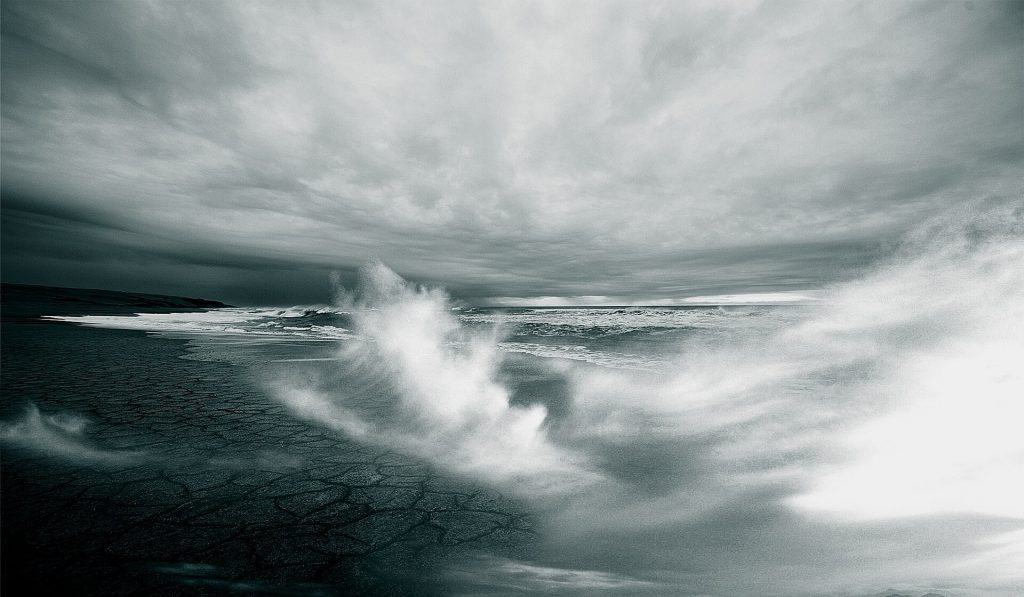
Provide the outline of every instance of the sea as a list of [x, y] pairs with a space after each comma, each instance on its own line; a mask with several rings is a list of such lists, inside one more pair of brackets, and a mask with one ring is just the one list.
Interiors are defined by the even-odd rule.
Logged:
[[[705, 595], [1015, 595], [1024, 589], [1024, 322], [1024, 248], [1019, 205], [973, 219], [933, 223], [863, 275], [822, 287], [819, 299], [795, 305], [749, 304], [502, 308], [473, 306], [435, 286], [408, 282], [379, 262], [363, 267], [357, 287], [338, 289], [336, 300], [325, 305], [221, 308], [193, 312], [50, 315], [44, 321], [78, 327], [129, 330], [184, 343], [183, 361], [230, 364], [291, 419], [322, 431], [325, 438], [402, 456], [446, 476], [483, 486], [531, 513], [534, 542], [517, 553], [486, 548], [412, 574], [442, 594]], [[271, 425], [253, 436], [255, 441], [280, 442]], [[472, 516], [495, 513], [481, 506]]]
[[[803, 309], [799, 306], [747, 305], [704, 305], [676, 307], [578, 307], [556, 308], [450, 307], [438, 319], [448, 319], [471, 336], [477, 333], [494, 337], [494, 349], [505, 355], [530, 355], [543, 359], [558, 359], [610, 368], [653, 372], [666, 369], [673, 353], [689, 340], [726, 342], [729, 338], [759, 330], [764, 331], [795, 320]], [[232, 351], [260, 353], [258, 359], [285, 360], [314, 359], [339, 360], [343, 357], [331, 354], [340, 343], [368, 340], [358, 330], [358, 320], [364, 309], [316, 305], [306, 306], [244, 308], [232, 307], [200, 312], [154, 313], [115, 315], [45, 316], [49, 320], [99, 327], [139, 330], [194, 341], [193, 352], [199, 353], [201, 347], [229, 346], [222, 358], [233, 360], [245, 359], [240, 355], [231, 356]], [[453, 338], [445, 343], [455, 348], [461, 344]]]

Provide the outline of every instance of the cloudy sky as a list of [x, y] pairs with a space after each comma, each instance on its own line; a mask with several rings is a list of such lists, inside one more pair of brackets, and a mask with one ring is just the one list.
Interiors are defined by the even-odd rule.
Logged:
[[331, 270], [343, 274], [376, 257], [411, 279], [441, 284], [464, 298], [605, 296], [644, 301], [703, 295], [809, 290], [855, 274], [912, 224], [966, 200], [1020, 194], [1024, 149], [1024, 2], [1006, 2], [417, 2], [88, 1], [76, 3], [4, 0], [2, 7], [2, 228], [4, 281], [199, 295], [242, 303], [326, 302]]

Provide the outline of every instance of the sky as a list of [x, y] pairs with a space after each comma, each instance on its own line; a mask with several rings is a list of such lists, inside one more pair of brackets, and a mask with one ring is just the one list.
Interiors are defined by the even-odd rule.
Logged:
[[938, 213], [979, 198], [1021, 196], [1024, 159], [1024, 2], [389, 2], [129, 1], [57, 2], [4, 0], [1, 8], [2, 280], [200, 296], [242, 304], [328, 302], [333, 271], [347, 284], [359, 266], [378, 259], [408, 279], [444, 286], [458, 299], [493, 304], [659, 303], [722, 295], [799, 296], [855, 275], [890, 249], [905, 230]]

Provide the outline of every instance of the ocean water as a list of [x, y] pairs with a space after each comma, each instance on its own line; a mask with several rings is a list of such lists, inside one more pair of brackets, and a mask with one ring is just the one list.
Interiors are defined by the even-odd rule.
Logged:
[[[446, 315], [467, 332], [494, 336], [496, 349], [502, 353], [532, 355], [540, 358], [563, 359], [611, 368], [650, 371], [664, 370], [686, 341], [720, 342], [756, 331], [766, 332], [796, 320], [804, 309], [799, 306], [714, 305], [677, 307], [519, 308], [448, 306]], [[263, 358], [278, 360], [294, 354], [288, 347], [303, 346], [312, 353], [319, 348], [333, 348], [340, 342], [361, 342], [371, 337], [358, 331], [358, 320], [377, 309], [315, 305], [274, 308], [227, 308], [204, 312], [146, 313], [127, 315], [45, 316], [46, 320], [71, 322], [91, 326], [131, 329], [196, 340], [196, 344], [246, 345], [263, 351]], [[460, 340], [453, 338], [445, 342], [452, 347], [460, 346]], [[306, 358], [339, 358], [310, 355]]]
[[794, 306], [745, 306], [494, 309], [461, 305], [441, 289], [408, 283], [381, 263], [364, 267], [358, 287], [342, 290], [335, 305], [224, 309], [197, 313], [52, 318], [86, 325], [132, 329], [189, 340], [189, 358], [226, 361], [252, 367], [266, 391], [297, 417], [354, 441], [395, 450], [522, 500], [540, 517], [542, 545], [522, 560], [481, 557], [438, 572], [451, 580], [452, 594], [873, 595], [891, 588], [905, 594], [1014, 595], [1024, 590], [1024, 256], [1024, 224], [1019, 204], [964, 211], [923, 226], [868, 274], [827, 288], [818, 303]]

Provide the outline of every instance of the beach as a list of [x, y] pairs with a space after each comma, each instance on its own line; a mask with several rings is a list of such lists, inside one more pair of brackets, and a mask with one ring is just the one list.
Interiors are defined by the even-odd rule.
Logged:
[[83, 595], [265, 593], [299, 595], [445, 593], [444, 580], [432, 573], [450, 559], [521, 555], [536, 539], [530, 517], [521, 506], [490, 489], [442, 474], [411, 457], [355, 443], [286, 414], [282, 406], [266, 396], [243, 366], [187, 358], [183, 340], [150, 337], [139, 331], [88, 328], [59, 323], [5, 321], [3, 332], [3, 420], [18, 421], [4, 431], [33, 437], [4, 447], [2, 460], [3, 578], [5, 592], [27, 586], [39, 591]]
[[[3, 568], [5, 585], [79, 594], [482, 595], [799, 595], [1001, 597], [1019, 593], [1019, 439], [1012, 412], [1019, 408], [1015, 278], [987, 293], [989, 304], [961, 295], [952, 303], [932, 292], [935, 271], [967, 291], [989, 262], [1013, 255], [998, 245], [949, 272], [925, 259], [835, 289], [820, 303], [577, 307], [482, 307], [458, 304], [441, 290], [407, 282], [381, 264], [368, 270], [352, 300], [313, 305], [182, 308], [190, 299], [121, 297], [64, 289], [42, 303], [5, 292], [2, 377]], [[879, 300], [898, 277], [906, 292], [899, 302]]]

